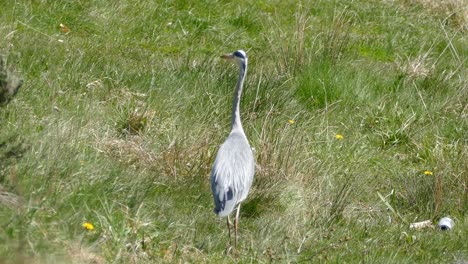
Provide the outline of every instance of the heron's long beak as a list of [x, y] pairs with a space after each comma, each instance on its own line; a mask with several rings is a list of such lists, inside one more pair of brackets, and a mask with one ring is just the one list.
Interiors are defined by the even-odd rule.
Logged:
[[235, 57], [231, 54], [225, 54], [221, 56], [221, 58], [226, 59], [232, 59]]

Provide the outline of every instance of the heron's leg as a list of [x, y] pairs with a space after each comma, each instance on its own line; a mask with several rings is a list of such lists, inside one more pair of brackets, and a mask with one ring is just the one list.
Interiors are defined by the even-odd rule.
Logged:
[[229, 245], [231, 245], [231, 230], [230, 228], [231, 224], [229, 218], [229, 214], [227, 217], [227, 225], [228, 231], [229, 241]]
[[234, 247], [237, 248], [238, 236], [238, 222], [239, 220], [240, 206], [241, 205], [240, 202], [237, 208], [236, 216], [234, 221], [235, 235], [235, 242]]

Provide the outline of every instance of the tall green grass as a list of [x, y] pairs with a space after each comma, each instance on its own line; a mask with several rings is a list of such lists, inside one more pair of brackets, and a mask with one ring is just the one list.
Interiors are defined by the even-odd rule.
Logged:
[[[374, 1], [232, 2], [147, 1], [115, 2], [97, 1], [8, 1], [0, 3], [0, 53], [10, 70], [23, 77], [26, 82], [15, 99], [0, 109], [0, 263], [93, 263], [218, 262], [447, 263], [467, 261], [467, 150], [466, 11], [459, 1], [413, 1], [379, 2]], [[226, 224], [215, 218], [209, 184], [209, 174], [216, 151], [229, 132], [231, 101], [237, 76], [236, 67], [218, 59], [219, 55], [242, 48], [249, 53], [249, 68], [241, 107], [244, 128], [255, 152], [257, 164], [255, 180], [249, 197], [241, 207], [240, 244], [236, 254], [225, 254], [228, 243]], [[446, 214], [455, 219], [455, 230], [445, 233], [433, 228], [418, 230], [409, 229], [409, 223], [430, 219], [435, 223]], [[94, 230], [83, 229], [84, 222], [94, 224]]]

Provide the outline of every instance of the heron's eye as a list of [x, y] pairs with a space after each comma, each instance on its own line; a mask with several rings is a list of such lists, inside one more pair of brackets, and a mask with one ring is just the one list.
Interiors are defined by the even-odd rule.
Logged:
[[232, 54], [235, 56], [240, 58], [245, 59], [245, 57], [241, 52], [237, 51], [236, 51]]

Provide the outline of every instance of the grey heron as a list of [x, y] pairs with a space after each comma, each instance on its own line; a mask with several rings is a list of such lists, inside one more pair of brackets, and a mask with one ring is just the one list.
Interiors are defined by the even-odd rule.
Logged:
[[227, 223], [229, 239], [229, 243], [231, 243], [231, 231], [229, 215], [237, 208], [234, 221], [235, 241], [234, 247], [237, 248], [237, 240], [240, 206], [241, 202], [245, 200], [249, 192], [254, 176], [255, 162], [251, 147], [245, 134], [241, 123], [240, 110], [240, 101], [245, 77], [247, 70], [247, 55], [243, 50], [239, 50], [232, 53], [221, 56], [222, 58], [230, 60], [236, 63], [239, 67], [239, 76], [234, 94], [232, 110], [232, 115], [231, 130], [229, 135], [218, 151], [212, 168], [211, 177], [211, 187], [215, 206], [214, 211], [219, 217], [223, 217], [227, 216]]

